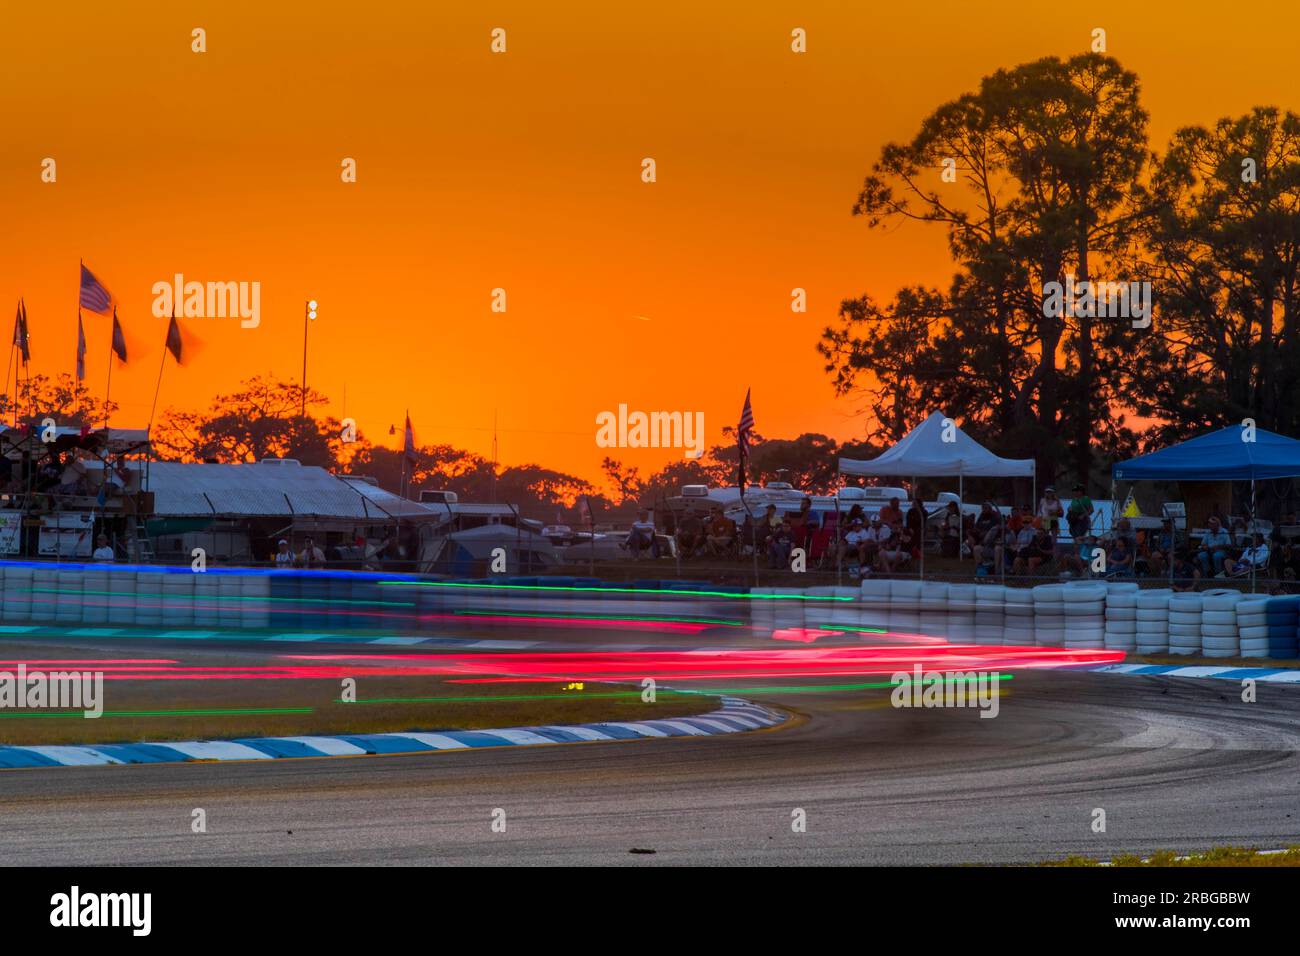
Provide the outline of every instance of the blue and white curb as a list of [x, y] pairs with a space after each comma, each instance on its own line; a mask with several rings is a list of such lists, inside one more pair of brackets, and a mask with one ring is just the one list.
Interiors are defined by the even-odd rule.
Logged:
[[1129, 664], [1111, 664], [1093, 668], [1099, 672], [1139, 676], [1168, 676], [1190, 678], [1211, 678], [1233, 680], [1253, 679], [1257, 681], [1300, 684], [1300, 668], [1262, 668], [1192, 665], [1194, 666]]
[[129, 744], [0, 746], [0, 769], [66, 766], [259, 760], [289, 758], [377, 755], [673, 737], [722, 735], [774, 727], [789, 719], [785, 713], [735, 697], [723, 696], [721, 708], [702, 716], [570, 725], [533, 726], [487, 730], [248, 738], [230, 740], [150, 742]]

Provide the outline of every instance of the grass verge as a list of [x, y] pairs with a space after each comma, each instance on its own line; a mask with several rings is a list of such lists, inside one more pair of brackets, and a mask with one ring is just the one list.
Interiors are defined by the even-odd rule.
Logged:
[[[1300, 866], [1300, 846], [1291, 846], [1280, 852], [1262, 852], [1252, 847], [1216, 847], [1202, 853], [1178, 854], [1173, 851], [1158, 851], [1146, 858], [1135, 855], [1119, 855], [1108, 861], [1112, 867], [1293, 867]], [[1103, 865], [1101, 860], [1078, 856], [1069, 856], [1063, 860], [1046, 862], [1040, 865], [1051, 867], [1088, 867]]]

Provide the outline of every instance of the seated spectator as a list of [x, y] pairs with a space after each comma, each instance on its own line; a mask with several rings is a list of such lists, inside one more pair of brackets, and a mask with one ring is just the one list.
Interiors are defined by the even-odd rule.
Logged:
[[705, 546], [705, 537], [703, 521], [693, 513], [688, 513], [679, 521], [675, 537], [679, 556], [683, 559], [688, 559], [696, 555]]
[[659, 558], [659, 547], [655, 533], [655, 524], [649, 520], [649, 511], [640, 509], [637, 513], [637, 521], [632, 524], [630, 532], [624, 546], [630, 551], [634, 559], [640, 559], [643, 553], [648, 550], [654, 558]]
[[1252, 536], [1248, 530], [1246, 521], [1239, 517], [1231, 520], [1230, 534], [1232, 539], [1233, 547], [1238, 549], [1243, 550], [1251, 546]]
[[712, 517], [706, 528], [706, 539], [709, 552], [717, 557], [734, 553], [736, 540], [736, 526], [734, 521], [726, 517], [720, 507], [715, 507], [712, 512]]
[[1129, 543], [1129, 539], [1121, 534], [1117, 534], [1112, 542], [1107, 556], [1106, 577], [1129, 577], [1133, 576], [1134, 555]]
[[1077, 542], [1089, 534], [1095, 507], [1091, 499], [1087, 496], [1084, 486], [1076, 483], [1073, 490], [1073, 495], [1066, 513], [1066, 520], [1070, 534]]
[[942, 524], [941, 555], [946, 558], [958, 558], [962, 534], [962, 518], [960, 508], [956, 502], [950, 501], [947, 506]]
[[794, 544], [794, 538], [789, 522], [784, 521], [770, 534], [768, 546], [770, 563], [771, 568], [775, 569], [788, 568], [791, 554]]
[[880, 550], [892, 538], [892, 529], [883, 522], [880, 515], [876, 514], [872, 517], [870, 526], [865, 530], [865, 537], [861, 549], [861, 565], [864, 571], [874, 566]]
[[115, 553], [109, 542], [107, 535], [101, 533], [96, 540], [96, 547], [92, 554], [93, 561], [115, 561]]
[[1249, 574], [1253, 569], [1257, 572], [1267, 567], [1269, 560], [1270, 549], [1262, 533], [1255, 533], [1253, 545], [1245, 549], [1238, 560], [1232, 563], [1230, 568], [1225, 561], [1225, 573], [1220, 573], [1219, 577], [1243, 575]]
[[865, 545], [867, 541], [867, 532], [862, 517], [856, 517], [850, 522], [841, 545], [841, 563], [847, 562], [850, 573], [856, 573], [864, 564], [863, 554]]
[[806, 497], [801, 500], [798, 511], [785, 513], [785, 520], [789, 523], [794, 539], [794, 547], [803, 548], [807, 551], [809, 538], [812, 530], [811, 513], [811, 499]]
[[1146, 553], [1142, 556], [1147, 568], [1148, 573], [1157, 577], [1164, 577], [1169, 567], [1170, 556], [1173, 552], [1175, 539], [1175, 530], [1173, 520], [1165, 517], [1162, 522], [1161, 530], [1147, 542]]
[[1176, 591], [1194, 591], [1201, 578], [1201, 572], [1196, 562], [1192, 560], [1186, 549], [1180, 548], [1175, 552], [1172, 587]]
[[903, 514], [901, 510], [899, 499], [894, 497], [889, 500], [887, 505], [881, 509], [879, 513], [882, 523], [890, 528], [892, 532], [898, 532], [901, 528], [903, 524]]
[[40, 466], [37, 472], [34, 485], [37, 492], [47, 492], [57, 487], [61, 480], [64, 469], [63, 465], [58, 454], [54, 453]]
[[1224, 530], [1218, 517], [1211, 516], [1208, 522], [1208, 531], [1201, 537], [1200, 547], [1196, 554], [1196, 560], [1200, 567], [1203, 577], [1214, 577], [1231, 555], [1232, 543], [1230, 535]]
[[990, 529], [1000, 525], [1000, 515], [990, 502], [986, 501], [982, 504], [980, 512], [968, 529], [965, 542], [966, 551], [978, 560], [979, 556], [976, 553], [982, 544]]
[[1029, 522], [1022, 521], [1014, 540], [1010, 542], [1010, 552], [1008, 556], [1012, 562], [1012, 571], [1016, 574], [1023, 574], [1027, 568], [1029, 559], [1036, 556], [1033, 545], [1038, 528], [1035, 526], [1039, 519], [1031, 519]]
[[993, 525], [973, 548], [972, 553], [977, 565], [977, 574], [982, 567], [985, 573], [1001, 573], [1004, 550], [1003, 544], [1006, 536], [1012, 532], [999, 523]]
[[757, 536], [757, 547], [764, 551], [768, 550], [771, 538], [781, 526], [782, 522], [775, 505], [769, 504], [766, 508], [763, 516], [759, 519], [756, 530]]
[[[879, 546], [877, 561], [881, 570], [890, 575], [903, 567], [912, 559], [914, 542], [911, 530], [904, 527], [895, 535], [891, 533]], [[884, 526], [885, 530], [889, 530], [888, 526]]]
[[1035, 518], [1032, 525], [1033, 532], [1029, 544], [1018, 553], [1017, 562], [1021, 567], [1021, 572], [1033, 576], [1040, 567], [1051, 568], [1055, 555], [1054, 543], [1051, 536], [1043, 526], [1041, 519]]

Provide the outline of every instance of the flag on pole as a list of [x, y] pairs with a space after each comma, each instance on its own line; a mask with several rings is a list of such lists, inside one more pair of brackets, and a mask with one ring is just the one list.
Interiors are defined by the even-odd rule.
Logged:
[[173, 306], [172, 314], [167, 332], [165, 344], [166, 349], [170, 351], [178, 365], [182, 363], [182, 341]]
[[416, 451], [413, 430], [408, 410], [406, 413], [405, 424], [403, 452], [405, 458], [413, 463], [416, 458]]
[[114, 306], [113, 313], [112, 340], [111, 346], [112, 350], [117, 356], [120, 361], [124, 363], [127, 361], [127, 348], [125, 338]]
[[104, 285], [82, 263], [80, 269], [80, 284], [79, 303], [81, 307], [96, 313], [105, 315], [109, 314], [113, 298]]
[[1132, 490], [1130, 489], [1127, 497], [1121, 512], [1121, 517], [1132, 518], [1143, 517], [1137, 504]]
[[78, 334], [76, 360], [76, 379], [81, 382], [85, 377], [85, 366], [86, 342], [80, 308], [78, 314]]
[[24, 366], [30, 362], [30, 353], [28, 319], [24, 300], [20, 299], [15, 335], [15, 344], [19, 348]]
[[737, 431], [738, 446], [741, 458], [749, 458], [749, 446], [754, 426], [754, 418], [751, 403], [750, 392], [748, 388]]

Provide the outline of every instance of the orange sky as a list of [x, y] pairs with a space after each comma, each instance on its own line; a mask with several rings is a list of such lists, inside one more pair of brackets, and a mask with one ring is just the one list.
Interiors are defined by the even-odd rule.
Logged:
[[[236, 319], [190, 320], [205, 347], [187, 369], [168, 367], [159, 406], [196, 407], [254, 373], [300, 376], [303, 300], [317, 298], [321, 316], [312, 327], [307, 380], [379, 442], [409, 406], [420, 442], [446, 442], [488, 454], [495, 408], [504, 464], [532, 462], [598, 478], [595, 414], [617, 408], [704, 411], [709, 445], [735, 420], [750, 385], [759, 431], [774, 438], [816, 429], [844, 439], [862, 431], [852, 400], [835, 400], [814, 344], [842, 297], [948, 278], [943, 234], [915, 226], [875, 233], [849, 214], [859, 184], [883, 142], [910, 137], [922, 117], [999, 66], [1086, 50], [1094, 26], [1107, 29], [1109, 51], [1141, 76], [1156, 145], [1180, 124], [1211, 121], [1265, 102], [1300, 110], [1294, 52], [1300, 13], [1293, 4], [1178, 3], [1168, 15], [1131, 2], [1043, 3], [593, 3], [318, 2], [307, 5], [223, 0], [211, 3], [7, 4], [0, 19], [0, 323], [23, 294], [30, 314], [34, 372], [71, 371], [74, 357], [77, 259], [84, 258], [121, 301], [120, 315], [141, 355], [112, 375], [118, 426], [143, 426], [148, 416], [166, 322], [151, 317], [152, 284], [181, 271], [188, 279], [260, 281], [262, 326], [243, 330]], [[89, 385], [102, 394], [107, 364], [108, 320], [87, 313]], [[649, 472], [677, 452], [622, 449], [615, 455]], [[647, 155], [658, 162], [658, 182], [642, 184], [639, 163]], [[808, 313], [790, 312], [790, 289], [808, 289]], [[489, 52], [491, 28], [507, 29], [508, 53]], [[807, 29], [808, 53], [790, 52], [791, 28]], [[342, 158], [357, 159], [358, 183], [341, 183]], [[508, 312], [489, 311], [491, 289], [506, 288]], [[57, 160], [58, 183], [40, 182], [42, 158]], [[190, 52], [192, 28], [207, 29], [207, 53]]]

